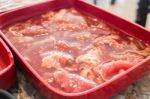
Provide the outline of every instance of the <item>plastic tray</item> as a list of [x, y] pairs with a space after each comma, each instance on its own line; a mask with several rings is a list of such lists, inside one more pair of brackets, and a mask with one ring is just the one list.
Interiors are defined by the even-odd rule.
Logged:
[[14, 65], [14, 62], [12, 54], [2, 39], [0, 37], [0, 61], [4, 64], [6, 65], [3, 65], [3, 69], [0, 70], [0, 89], [7, 89], [11, 87], [14, 82], [16, 78], [16, 73]]
[[[6, 41], [12, 49], [18, 59], [22, 65], [22, 69], [30, 79], [34, 86], [36, 86], [41, 93], [49, 99], [93, 99], [91, 98], [98, 99], [107, 99], [112, 96], [124, 89], [138, 79], [142, 77], [142, 76], [150, 71], [150, 57], [148, 57], [125, 72], [106, 82], [97, 86], [97, 87], [91, 89], [83, 92], [77, 93], [65, 93], [55, 89], [42, 79], [36, 71], [25, 61], [21, 55], [17, 50], [11, 43], [4, 33], [0, 32], [1, 35]], [[145, 42], [146, 43], [150, 44], [150, 31], [146, 30], [140, 26], [133, 23], [129, 22], [102, 9], [97, 7], [94, 5], [86, 3], [84, 0], [49, 0], [49, 1], [38, 4], [17, 9], [4, 13], [0, 15], [0, 28], [2, 28], [8, 25], [13, 22], [19, 21], [34, 16], [38, 15], [42, 13], [50, 10], [54, 10], [62, 8], [67, 8], [74, 7], [80, 11], [89, 15], [94, 16], [100, 19], [102, 19], [107, 23], [117, 29], [123, 32], [139, 39]]]

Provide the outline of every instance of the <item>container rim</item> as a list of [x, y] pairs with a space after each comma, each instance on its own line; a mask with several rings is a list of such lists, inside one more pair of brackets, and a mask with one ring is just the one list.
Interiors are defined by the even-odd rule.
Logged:
[[1, 72], [0, 70], [0, 76], [9, 71], [11, 67], [12, 67], [14, 63], [13, 56], [11, 52], [3, 40], [0, 38], [0, 43], [1, 43], [3, 48], [4, 48], [8, 55], [9, 60], [9, 64], [3, 69], [2, 70]]

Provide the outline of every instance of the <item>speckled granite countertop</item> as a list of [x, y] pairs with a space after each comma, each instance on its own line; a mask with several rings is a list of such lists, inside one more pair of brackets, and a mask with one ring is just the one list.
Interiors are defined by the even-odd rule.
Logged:
[[[114, 99], [150, 99], [150, 74], [149, 74], [145, 76], [144, 77], [128, 87], [128, 88], [121, 92], [117, 95], [111, 98]], [[43, 99], [41, 95], [37, 92], [39, 91], [34, 88], [33, 87], [29, 82], [25, 76], [20, 72], [18, 72], [18, 79], [16, 83], [16, 85], [12, 86], [14, 87], [9, 90], [17, 99]]]

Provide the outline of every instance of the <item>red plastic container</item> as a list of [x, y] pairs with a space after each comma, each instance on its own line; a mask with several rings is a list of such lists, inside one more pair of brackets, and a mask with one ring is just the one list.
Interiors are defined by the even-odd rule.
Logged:
[[0, 37], [0, 69], [1, 67], [0, 72], [0, 89], [6, 89], [10, 88], [15, 81], [16, 77], [16, 73], [14, 65], [14, 62], [12, 54], [2, 39]]
[[[131, 84], [144, 75], [150, 71], [150, 56], [148, 57], [125, 72], [106, 82], [96, 87], [86, 91], [78, 93], [65, 93], [55, 89], [42, 79], [36, 71], [25, 61], [21, 55], [17, 50], [12, 44], [2, 31], [1, 30], [0, 34], [6, 41], [12, 49], [18, 59], [22, 65], [23, 70], [30, 79], [31, 81], [46, 98], [51, 99], [93, 99], [91, 98], [98, 99], [107, 99], [112, 96], [124, 89]], [[51, 0], [46, 2], [22, 8], [16, 9], [12, 11], [7, 12], [0, 15], [0, 28], [2, 28], [8, 25], [13, 22], [19, 21], [34, 16], [38, 15], [42, 13], [50, 10], [54, 10], [63, 8], [67, 8], [74, 7], [80, 11], [87, 14], [88, 15], [94, 16], [100, 19], [102, 19], [108, 24], [124, 33], [128, 34], [145, 42], [146, 43], [150, 44], [150, 31], [146, 30], [140, 26], [125, 20], [106, 11], [91, 4], [86, 3], [84, 0]]]

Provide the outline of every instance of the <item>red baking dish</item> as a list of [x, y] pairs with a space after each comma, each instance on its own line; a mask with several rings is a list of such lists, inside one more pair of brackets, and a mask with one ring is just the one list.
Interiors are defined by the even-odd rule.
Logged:
[[14, 62], [12, 54], [2, 39], [0, 37], [0, 89], [6, 89], [10, 88], [15, 81], [16, 77], [15, 67], [14, 66]]
[[[93, 99], [91, 98], [98, 99], [107, 99], [121, 91], [141, 77], [150, 71], [150, 57], [148, 57], [125, 72], [106, 82], [96, 87], [86, 91], [78, 93], [65, 93], [61, 91], [57, 90], [44, 81], [40, 75], [25, 61], [21, 55], [17, 50], [12, 44], [2, 31], [0, 31], [1, 35], [11, 48], [14, 53], [22, 65], [22, 69], [26, 74], [29, 78], [33, 85], [37, 87], [37, 91], [38, 89], [46, 98], [51, 99]], [[102, 9], [97, 7], [94, 5], [86, 3], [84, 0], [50, 0], [45, 2], [38, 4], [17, 9], [4, 13], [0, 15], [0, 28], [2, 28], [14, 22], [21, 20], [26, 19], [30, 17], [38, 15], [49, 10], [54, 10], [63, 8], [67, 8], [74, 7], [80, 11], [89, 15], [94, 16], [105, 21], [108, 24], [122, 32], [139, 39], [148, 44], [150, 44], [150, 32], [140, 26], [133, 23], [129, 22]]]

